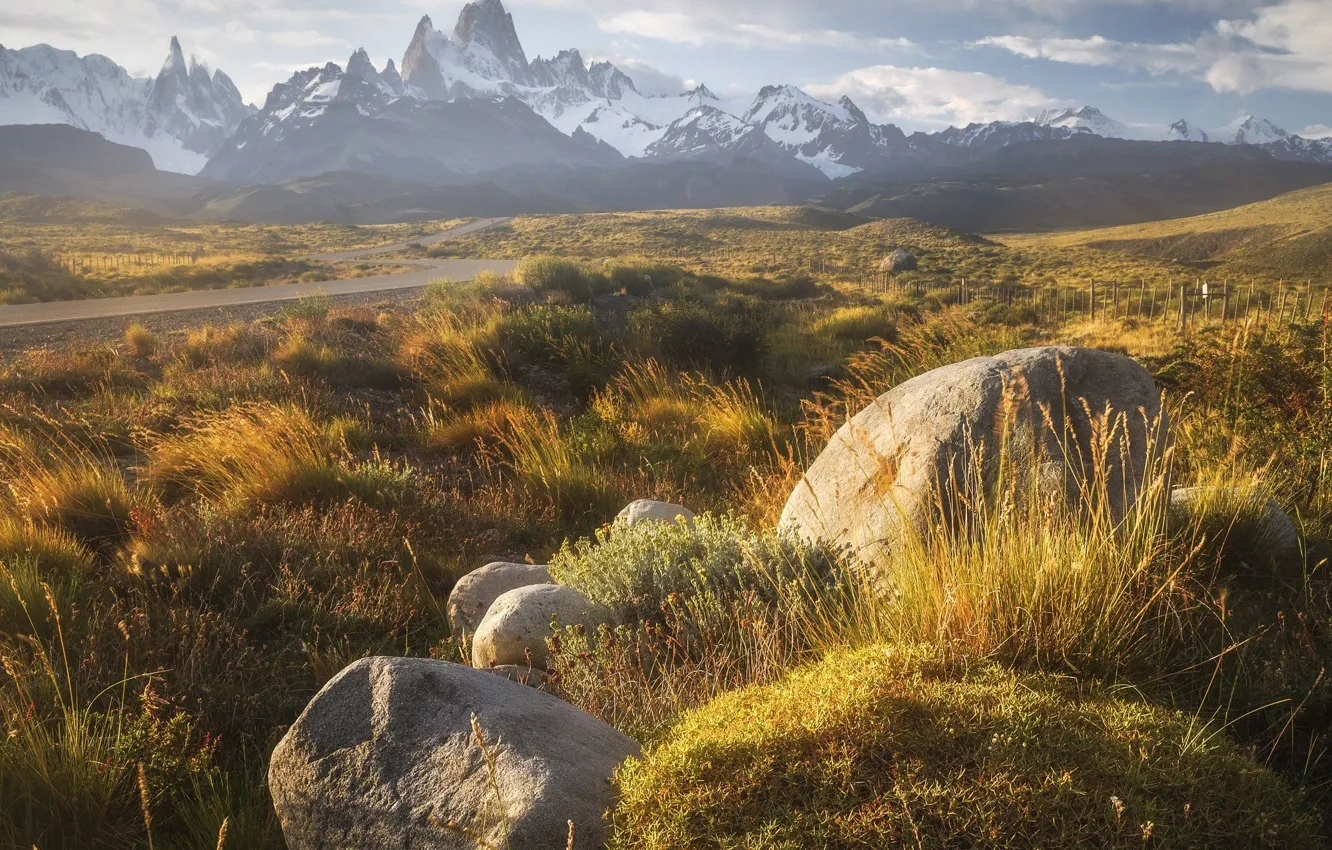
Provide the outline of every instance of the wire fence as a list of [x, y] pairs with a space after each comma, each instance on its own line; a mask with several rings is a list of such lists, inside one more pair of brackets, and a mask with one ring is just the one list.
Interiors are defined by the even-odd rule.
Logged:
[[932, 297], [947, 304], [1000, 304], [1030, 311], [1036, 321], [1118, 320], [1163, 321], [1175, 323], [1182, 329], [1196, 323], [1224, 323], [1256, 316], [1278, 326], [1325, 316], [1329, 302], [1329, 288], [1308, 282], [1301, 285], [1194, 281], [1177, 283], [1119, 282], [1090, 282], [1081, 286], [1000, 284], [961, 279], [955, 281], [903, 280], [884, 275], [861, 284], [871, 292], [904, 298]]

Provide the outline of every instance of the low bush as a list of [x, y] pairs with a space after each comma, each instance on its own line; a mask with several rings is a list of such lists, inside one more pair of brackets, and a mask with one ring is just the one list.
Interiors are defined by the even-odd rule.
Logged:
[[642, 761], [630, 760], [615, 777], [622, 799], [615, 812], [609, 847], [619, 850], [722, 847], [782, 848], [924, 847], [1098, 847], [1321, 848], [1319, 818], [1288, 785], [1224, 738], [1223, 732], [1187, 717], [1109, 694], [1093, 686], [1051, 677], [1021, 676], [983, 663], [966, 670], [945, 669], [924, 649], [878, 647], [833, 657], [774, 684], [728, 694], [684, 717]]
[[629, 316], [630, 328], [643, 336], [671, 362], [685, 367], [720, 372], [750, 372], [761, 360], [766, 349], [765, 331], [767, 315], [761, 304], [752, 298], [738, 297], [707, 303], [696, 301], [669, 301], [639, 309]]
[[898, 333], [895, 312], [887, 307], [860, 306], [841, 308], [816, 322], [813, 329], [818, 333], [827, 334], [837, 339], [859, 342], [875, 339], [880, 339], [892, 344], [898, 341]]
[[560, 293], [577, 302], [591, 301], [592, 297], [608, 288], [608, 283], [603, 275], [588, 268], [583, 264], [576, 261], [551, 257], [528, 257], [521, 260], [515, 272], [515, 281], [539, 293]]
[[353, 497], [375, 505], [400, 495], [406, 485], [401, 473], [381, 464], [355, 464], [348, 455], [347, 446], [313, 421], [305, 411], [293, 406], [255, 404], [238, 407], [192, 421], [178, 434], [162, 438], [152, 446], [144, 472], [149, 480], [171, 493], [192, 493], [231, 510], [253, 510], [264, 505], [283, 504], [332, 503]]
[[606, 269], [613, 287], [617, 290], [629, 295], [643, 297], [677, 284], [685, 275], [684, 271], [676, 266], [648, 259], [639, 259], [625, 258], [608, 263]]
[[155, 334], [137, 321], [128, 327], [125, 334], [125, 339], [128, 350], [132, 356], [142, 358], [150, 357], [156, 353], [160, 346], [160, 341]]

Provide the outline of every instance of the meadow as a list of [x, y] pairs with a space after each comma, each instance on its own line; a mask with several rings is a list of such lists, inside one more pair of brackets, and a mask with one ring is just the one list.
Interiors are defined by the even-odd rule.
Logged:
[[[622, 613], [621, 628], [560, 637], [555, 686], [561, 696], [646, 743], [651, 758], [617, 778], [624, 801], [612, 824], [612, 847], [639, 847], [948, 845], [960, 823], [999, 846], [1327, 846], [1332, 795], [1332, 589], [1325, 566], [1332, 542], [1332, 328], [1324, 314], [1273, 322], [1257, 313], [1223, 324], [1041, 314], [988, 298], [966, 303], [910, 281], [966, 276], [1022, 284], [1059, 279], [1082, 255], [1166, 274], [1174, 265], [1087, 247], [1023, 249], [911, 222], [871, 222], [809, 208], [528, 218], [433, 249], [451, 255], [523, 258], [515, 276], [431, 287], [418, 302], [369, 310], [303, 300], [263, 320], [159, 335], [131, 323], [121, 340], [23, 353], [0, 366], [0, 799], [0, 847], [282, 848], [263, 778], [269, 751], [315, 692], [350, 661], [377, 653], [464, 661], [468, 648], [450, 635], [443, 605], [456, 579], [491, 560], [549, 563], [557, 578]], [[848, 416], [905, 379], [966, 358], [1044, 343], [1092, 344], [1137, 356], [1163, 388], [1176, 439], [1150, 487], [1231, 485], [1239, 492], [1184, 518], [1153, 500], [1123, 523], [1100, 514], [1017, 510], [1014, 492], [996, 492], [970, 536], [921, 541], [896, 568], [911, 580], [891, 599], [843, 576], [835, 554], [795, 546], [773, 528], [799, 476]], [[677, 502], [705, 515], [698, 527], [611, 528], [616, 511], [637, 497]], [[1273, 564], [1258, 527], [1268, 495], [1295, 520], [1306, 544], [1297, 562]], [[922, 268], [889, 293], [863, 284], [896, 246], [918, 252]], [[958, 763], [987, 766], [978, 785], [948, 785]], [[282, 234], [302, 246], [335, 234]], [[817, 725], [791, 709], [818, 704]]]
[[385, 273], [383, 269], [364, 264], [319, 262], [304, 258], [322, 252], [370, 247], [404, 241], [456, 227], [466, 220], [371, 226], [321, 224], [277, 227], [230, 222], [169, 219], [134, 209], [74, 200], [10, 194], [0, 197], [0, 304], [153, 294], [194, 290], [331, 280]]

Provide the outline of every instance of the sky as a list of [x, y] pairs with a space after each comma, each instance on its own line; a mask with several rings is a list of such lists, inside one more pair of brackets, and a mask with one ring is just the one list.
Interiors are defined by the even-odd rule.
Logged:
[[[911, 130], [1029, 118], [1044, 109], [1090, 104], [1125, 123], [1150, 132], [1183, 118], [1204, 130], [1219, 127], [1251, 112], [1291, 131], [1315, 137], [1332, 133], [1332, 0], [506, 0], [529, 58], [576, 46], [587, 56], [615, 60], [646, 93], [668, 93], [700, 81], [723, 96], [742, 97], [767, 84], [795, 84], [824, 100], [850, 95], [872, 118]], [[260, 105], [271, 87], [297, 70], [331, 61], [343, 64], [355, 48], [364, 46], [378, 65], [401, 58], [422, 15], [430, 15], [436, 27], [449, 33], [463, 3], [459, 0], [12, 0], [0, 7], [0, 44], [13, 48], [37, 43], [110, 57], [136, 75], [153, 75], [166, 56], [171, 35], [178, 35], [186, 52], [231, 76], [247, 99]]]

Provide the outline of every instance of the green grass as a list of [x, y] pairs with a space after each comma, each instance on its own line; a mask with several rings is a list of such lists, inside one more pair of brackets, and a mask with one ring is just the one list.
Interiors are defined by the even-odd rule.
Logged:
[[616, 779], [623, 797], [615, 815], [611, 848], [982, 847], [1115, 847], [1322, 848], [1317, 817], [1284, 782], [1224, 739], [1224, 732], [1131, 699], [1051, 677], [1022, 676], [988, 664], [952, 670], [931, 659], [930, 649], [874, 647], [827, 660], [772, 685], [733, 692], [685, 716], [642, 762], [628, 762]]
[[1329, 271], [1328, 255], [1332, 252], [1332, 230], [1326, 223], [1332, 211], [1332, 186], [1319, 186], [1282, 195], [1274, 199], [1201, 216], [1145, 224], [1003, 240], [1012, 246], [1032, 250], [1076, 250], [1126, 258], [1139, 258], [1180, 263], [1179, 275], [1202, 274], [1215, 280], [1224, 278], [1303, 281], [1308, 278], [1325, 284]]
[[[958, 273], [1055, 275], [1048, 258], [910, 222], [872, 223], [814, 208], [528, 218], [449, 248], [570, 258], [597, 294], [580, 304], [562, 287], [533, 288], [499, 277], [433, 287], [421, 301], [372, 312], [314, 299], [256, 321], [19, 352], [0, 364], [0, 703], [17, 707], [0, 736], [0, 789], [24, 807], [0, 807], [0, 844], [55, 846], [98, 833], [110, 849], [145, 846], [137, 763], [144, 762], [155, 847], [214, 848], [224, 818], [230, 847], [281, 848], [262, 781], [270, 747], [319, 687], [349, 662], [372, 653], [461, 659], [441, 612], [455, 578], [494, 559], [556, 563], [566, 579], [632, 614], [616, 633], [568, 637], [558, 684], [566, 698], [648, 741], [661, 741], [682, 713], [755, 683], [772, 684], [825, 655], [889, 641], [930, 644], [950, 675], [965, 667], [1045, 688], [1057, 676], [1106, 707], [1108, 691], [1152, 703], [1142, 741], [1170, 742], [1176, 709], [1209, 729], [1215, 753], [1243, 746], [1327, 807], [1332, 601], [1324, 560], [1332, 551], [1329, 330], [1320, 324], [1192, 329], [1182, 337], [1165, 323], [1031, 321], [1020, 312], [950, 305], [943, 291], [885, 297], [847, 284], [899, 243], [920, 251], [926, 282]], [[1173, 485], [1233, 484], [1274, 494], [1304, 532], [1309, 556], [1273, 577], [1253, 555], [1251, 499], [1222, 500], [1197, 518], [1145, 512], [1113, 529], [1094, 515], [1025, 513], [995, 494], [974, 537], [925, 541], [902, 565], [901, 598], [891, 605], [772, 534], [777, 516], [803, 470], [847, 417], [905, 379], [957, 360], [1051, 341], [1089, 341], [1139, 354], [1165, 387], [1175, 431]], [[702, 514], [699, 533], [649, 528], [634, 535], [597, 532], [636, 497], [678, 502]], [[981, 693], [957, 676], [956, 700]], [[1214, 794], [1269, 787], [1226, 782]], [[319, 227], [291, 239], [337, 238]]]

